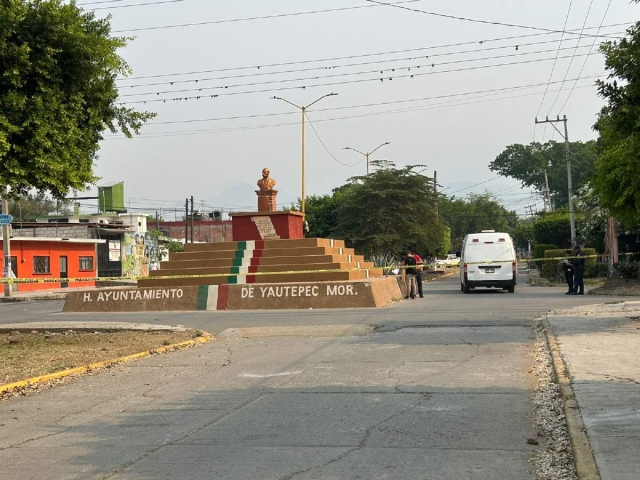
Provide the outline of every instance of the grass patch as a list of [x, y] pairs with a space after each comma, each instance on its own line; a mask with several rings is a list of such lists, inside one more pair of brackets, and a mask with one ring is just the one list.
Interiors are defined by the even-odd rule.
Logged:
[[596, 289], [592, 290], [588, 293], [596, 295], [623, 296], [640, 296], [640, 279], [612, 279], [606, 281], [603, 285]]
[[0, 384], [6, 384], [38, 376], [108, 360], [190, 340], [194, 337], [194, 331], [168, 332], [152, 332], [125, 331], [112, 333], [88, 333], [80, 332], [53, 334], [34, 333], [8, 334], [0, 334]]

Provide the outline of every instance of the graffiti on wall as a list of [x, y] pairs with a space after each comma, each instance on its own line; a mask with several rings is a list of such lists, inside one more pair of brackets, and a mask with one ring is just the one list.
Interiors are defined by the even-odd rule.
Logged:
[[157, 239], [148, 235], [136, 233], [132, 234], [126, 233], [124, 237], [124, 244], [122, 250], [122, 275], [126, 277], [143, 276], [148, 276], [150, 270], [154, 270], [158, 268], [160, 256]]

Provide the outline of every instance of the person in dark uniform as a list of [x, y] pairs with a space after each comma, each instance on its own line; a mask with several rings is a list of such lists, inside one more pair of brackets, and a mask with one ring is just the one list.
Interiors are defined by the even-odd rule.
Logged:
[[573, 252], [573, 258], [570, 259], [570, 262], [573, 267], [574, 271], [574, 282], [573, 295], [584, 295], [584, 282], [583, 280], [585, 268], [585, 258], [580, 246], [576, 245]]
[[571, 256], [573, 250], [566, 250], [565, 254], [567, 258], [563, 259], [561, 263], [565, 276], [566, 281], [568, 286], [568, 290], [565, 294], [572, 294], [574, 289], [574, 268], [570, 261], [569, 257]]

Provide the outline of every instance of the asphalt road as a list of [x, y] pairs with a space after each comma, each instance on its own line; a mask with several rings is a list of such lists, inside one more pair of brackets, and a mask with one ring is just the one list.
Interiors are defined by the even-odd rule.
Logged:
[[426, 297], [375, 310], [305, 311], [111, 315], [61, 315], [59, 302], [0, 305], [0, 322], [81, 320], [153, 322], [191, 326], [222, 334], [216, 342], [187, 351], [154, 357], [91, 376], [24, 398], [15, 398], [0, 404], [0, 462], [3, 479], [71, 478], [158, 479], [356, 479], [533, 479], [528, 461], [538, 447], [526, 442], [537, 433], [531, 422], [533, 407], [529, 397], [533, 388], [531, 348], [533, 318], [549, 310], [603, 302], [603, 298], [565, 296], [562, 289], [518, 286], [515, 294], [491, 291], [462, 295], [456, 277], [425, 286]]

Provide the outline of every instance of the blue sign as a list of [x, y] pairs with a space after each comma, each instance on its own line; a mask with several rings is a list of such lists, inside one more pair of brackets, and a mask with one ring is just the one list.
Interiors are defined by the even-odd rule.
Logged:
[[11, 215], [7, 214], [0, 214], [0, 225], [9, 225], [13, 221], [13, 217]]

